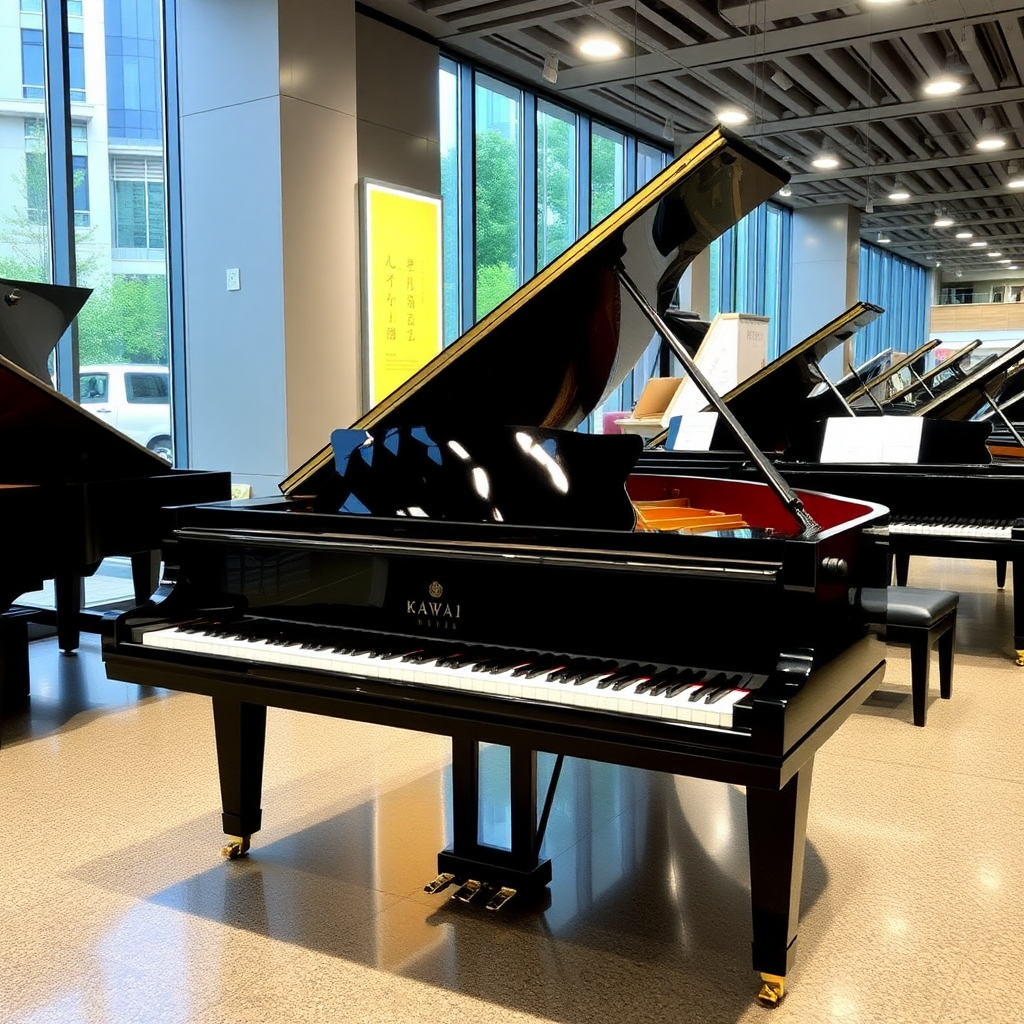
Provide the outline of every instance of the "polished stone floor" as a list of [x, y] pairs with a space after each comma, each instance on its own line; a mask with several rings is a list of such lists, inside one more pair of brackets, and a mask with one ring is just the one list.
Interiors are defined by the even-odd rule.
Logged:
[[[940, 702], [934, 679], [926, 728], [912, 726], [907, 654], [891, 648], [886, 683], [818, 753], [811, 799], [800, 937], [786, 998], [775, 1011], [759, 1007], [749, 953], [750, 917], [743, 792], [725, 785], [578, 761], [566, 762], [545, 843], [555, 876], [544, 904], [492, 913], [422, 893], [445, 841], [449, 750], [443, 738], [280, 711], [270, 712], [261, 830], [247, 859], [224, 861], [211, 718], [207, 699], [106, 680], [96, 637], [86, 637], [78, 656], [61, 656], [51, 639], [33, 643], [31, 708], [8, 716], [0, 749], [0, 1021], [6, 1024], [292, 1024], [551, 1021], [559, 1024], [772, 1021], [813, 1024], [1020, 1024], [1024, 1019], [1024, 745], [1024, 670], [1012, 663], [1011, 594], [995, 591], [993, 564], [918, 559], [909, 583], [961, 591], [953, 697]], [[487, 826], [499, 835], [507, 822], [498, 806]], [[500, 777], [501, 750], [490, 749], [489, 768]]]

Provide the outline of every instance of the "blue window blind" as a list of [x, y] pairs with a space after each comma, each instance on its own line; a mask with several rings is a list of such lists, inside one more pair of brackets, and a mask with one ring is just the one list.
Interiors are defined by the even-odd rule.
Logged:
[[720, 312], [742, 312], [769, 317], [768, 359], [775, 358], [790, 345], [790, 282], [792, 211], [778, 204], [767, 202], [756, 208], [711, 245], [711, 317]]
[[859, 298], [882, 307], [886, 312], [855, 335], [854, 365], [858, 365], [888, 347], [897, 352], [910, 352], [928, 340], [929, 276], [927, 268], [871, 244], [861, 242], [859, 261]]

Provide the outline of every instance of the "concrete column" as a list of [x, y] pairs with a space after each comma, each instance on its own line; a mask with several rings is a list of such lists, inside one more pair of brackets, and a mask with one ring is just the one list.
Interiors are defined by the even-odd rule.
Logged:
[[[840, 314], [858, 299], [858, 276], [860, 237], [860, 210], [849, 206], [834, 205], [794, 211], [792, 243], [793, 251], [791, 281], [791, 323], [792, 335], [787, 344], [797, 343]], [[853, 357], [852, 340], [847, 343], [848, 352], [837, 348], [823, 361], [823, 369], [834, 380], [842, 376], [850, 366]]]

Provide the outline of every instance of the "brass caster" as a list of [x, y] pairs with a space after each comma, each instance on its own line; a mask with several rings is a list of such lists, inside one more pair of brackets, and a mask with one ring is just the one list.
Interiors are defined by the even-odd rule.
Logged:
[[762, 983], [757, 999], [761, 1005], [771, 1008], [776, 1007], [784, 996], [785, 981], [784, 977], [761, 972], [760, 976]]
[[231, 837], [227, 845], [223, 847], [221, 851], [222, 855], [232, 860], [241, 858], [246, 855], [250, 847], [250, 835], [238, 837]]
[[1024, 666], [1024, 651], [1020, 650], [1016, 650], [1015, 664], [1018, 666]]

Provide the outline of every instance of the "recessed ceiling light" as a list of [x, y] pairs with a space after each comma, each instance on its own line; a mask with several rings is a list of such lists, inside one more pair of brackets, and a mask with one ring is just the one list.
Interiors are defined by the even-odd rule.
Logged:
[[719, 123], [726, 125], [736, 125], [745, 123], [749, 120], [749, 116], [747, 112], [737, 107], [729, 107], [720, 109], [715, 115]]
[[946, 72], [942, 72], [928, 81], [923, 88], [925, 94], [932, 97], [940, 97], [952, 95], [960, 91], [963, 86], [963, 81], [958, 77]]
[[595, 59], [610, 59], [622, 54], [622, 45], [618, 39], [607, 33], [593, 33], [581, 38], [577, 45], [577, 50], [581, 55]]
[[902, 183], [900, 179], [896, 178], [894, 182], [893, 190], [889, 194], [889, 199], [896, 201], [905, 200], [910, 198], [910, 192]]
[[878, 232], [877, 238], [877, 242], [881, 244], [887, 244], [891, 242], [891, 239], [887, 232], [883, 230]]
[[792, 187], [788, 184], [784, 184], [778, 191], [778, 195], [785, 197], [788, 197], [792, 195]]
[[998, 251], [993, 251], [985, 254], [988, 258], [997, 258], [1003, 255]]
[[1012, 263], [1012, 260], [1008, 258], [1004, 258], [997, 261], [1001, 264], [1007, 264], [1007, 265]]
[[830, 151], [823, 151], [811, 160], [812, 167], [822, 170], [829, 170], [837, 168], [840, 162], [838, 156], [834, 153]]
[[1019, 266], [1015, 265], [1011, 265], [1006, 269], [1013, 271], [1017, 270]]
[[1007, 144], [1007, 138], [997, 131], [991, 118], [987, 116], [982, 120], [982, 131], [975, 143], [975, 148], [984, 151], [995, 151], [1005, 148]]
[[954, 218], [947, 213], [941, 211], [937, 211], [933, 227], [942, 228], [952, 226], [955, 222]]
[[1019, 175], [1008, 180], [1007, 185], [1009, 188], [1018, 189], [1024, 188], [1024, 175]]
[[958, 239], [967, 239], [973, 237], [973, 232], [969, 230], [964, 229], [957, 232], [955, 237]]

